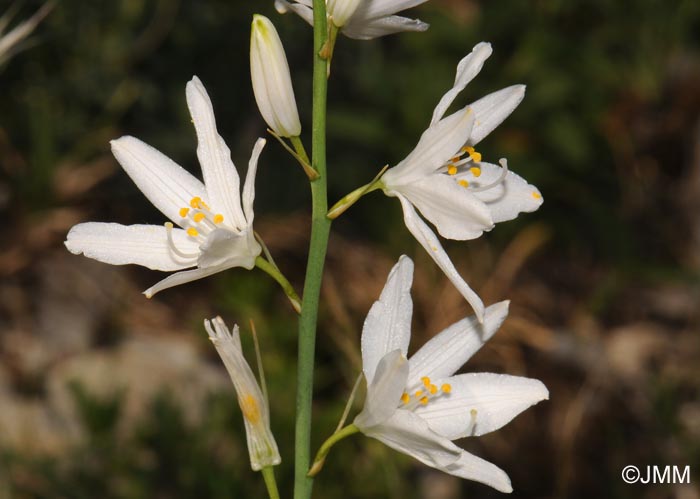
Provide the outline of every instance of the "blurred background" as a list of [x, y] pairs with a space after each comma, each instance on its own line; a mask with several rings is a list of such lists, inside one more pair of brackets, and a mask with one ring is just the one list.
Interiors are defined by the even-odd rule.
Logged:
[[[331, 202], [371, 179], [384, 164], [395, 164], [414, 147], [442, 93], [451, 87], [457, 62], [480, 40], [491, 41], [495, 53], [457, 102], [462, 105], [509, 84], [527, 83], [527, 97], [511, 117], [479, 146], [486, 161], [507, 157], [511, 168], [540, 188], [546, 202], [539, 211], [502, 224], [477, 241], [445, 244], [456, 266], [487, 303], [511, 299], [511, 314], [499, 333], [465, 366], [469, 370], [538, 377], [550, 388], [550, 397], [496, 433], [458, 443], [509, 472], [517, 498], [700, 498], [700, 452], [700, 3], [696, 1], [532, 0], [432, 0], [404, 14], [430, 22], [430, 31], [361, 42], [339, 37], [330, 85], [328, 122]], [[277, 15], [271, 2], [136, 0], [78, 2], [60, 1], [16, 55], [0, 68], [0, 277], [0, 498], [201, 498], [264, 497], [263, 481], [250, 470], [241, 417], [230, 382], [203, 329], [201, 319], [219, 314], [243, 326], [244, 346], [252, 354], [248, 320], [256, 321], [271, 397], [273, 427], [284, 459], [277, 473], [282, 490], [291, 490], [296, 325], [294, 313], [275, 284], [258, 271], [235, 270], [145, 299], [140, 293], [164, 275], [141, 268], [109, 266], [67, 253], [62, 243], [70, 226], [86, 220], [160, 224], [165, 221], [124, 174], [110, 153], [107, 141], [125, 134], [139, 136], [199, 176], [195, 137], [185, 103], [184, 84], [196, 73], [214, 101], [219, 127], [242, 171], [257, 137], [266, 134], [249, 84], [249, 28], [253, 12], [267, 14], [277, 26], [289, 57], [308, 148], [311, 93], [311, 29], [297, 17]], [[359, 369], [359, 336], [364, 318], [397, 257], [404, 252], [416, 260], [412, 350], [471, 310], [404, 228], [397, 200], [372, 193], [334, 223], [323, 290], [315, 396], [314, 450], [333, 431]], [[337, 444], [315, 486], [315, 497], [452, 499], [502, 497], [491, 488], [438, 473], [363, 436]], [[257, 185], [256, 226], [283, 271], [301, 291], [309, 228], [309, 191], [301, 171], [275, 141], [269, 141], [261, 160]], [[626, 485], [619, 475], [625, 465], [691, 466], [691, 484]], [[31, 0], [20, 2], [15, 22], [30, 16], [42, 3]], [[13, 3], [0, 0], [0, 14]]]

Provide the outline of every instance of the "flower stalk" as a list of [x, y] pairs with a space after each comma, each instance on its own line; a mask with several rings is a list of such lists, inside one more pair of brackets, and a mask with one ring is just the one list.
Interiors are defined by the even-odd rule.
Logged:
[[258, 256], [255, 261], [255, 266], [265, 272], [275, 280], [282, 288], [289, 300], [292, 306], [297, 313], [301, 313], [301, 300], [290, 283], [277, 267], [260, 256]]
[[319, 54], [327, 39], [326, 5], [324, 0], [314, 0], [314, 43], [312, 133], [312, 166], [320, 176], [310, 182], [312, 197], [312, 215], [310, 243], [303, 294], [302, 309], [299, 321], [295, 440], [295, 476], [294, 499], [310, 499], [313, 482], [307, 475], [310, 463], [310, 437], [312, 410], [312, 398], [316, 332], [320, 290], [331, 222], [327, 217], [326, 134], [327, 76], [327, 60], [323, 59]]
[[262, 469], [261, 471], [268, 493], [269, 499], [280, 499], [280, 497], [274, 473], [273, 467], [269, 466]]
[[310, 477], [315, 477], [322, 469], [325, 462], [325, 459], [332, 447], [339, 441], [360, 431], [358, 427], [354, 424], [350, 424], [331, 435], [322, 445], [317, 453], [313, 463], [307, 474]]
[[330, 219], [335, 219], [341, 215], [363, 196], [368, 193], [378, 189], [383, 188], [381, 177], [388, 168], [387, 164], [371, 182], [358, 188], [346, 195], [333, 205], [326, 216]]

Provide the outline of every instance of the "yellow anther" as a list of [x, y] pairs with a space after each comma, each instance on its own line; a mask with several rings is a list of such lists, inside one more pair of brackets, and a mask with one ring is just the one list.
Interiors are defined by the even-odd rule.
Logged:
[[424, 386], [427, 388], [431, 385], [431, 381], [429, 377], [425, 376], [426, 377], [422, 377], [421, 380]]
[[195, 228], [191, 227], [186, 230], [187, 234], [192, 237], [197, 237], [199, 234], [197, 230]]
[[260, 410], [257, 401], [251, 394], [247, 394], [239, 399], [239, 404], [244, 416], [249, 422], [254, 424], [258, 422], [260, 418]]
[[423, 405], [426, 405], [428, 402], [428, 397], [425, 396], [421, 398], [419, 402]]
[[173, 228], [173, 224], [170, 222], [165, 222], [165, 224], [164, 224], [166, 228], [167, 229], [169, 230]]
[[431, 395], [435, 395], [438, 391], [438, 389], [436, 385], [432, 384], [429, 385], [428, 389]]
[[195, 214], [194, 214], [192, 218], [193, 218], [194, 222], [198, 223], [205, 219], [206, 217], [207, 216], [203, 213], [199, 212]]
[[451, 163], [455, 163], [459, 161], [462, 158], [459, 155], [452, 157], [450, 160]]
[[470, 410], [470, 414], [472, 418], [475, 418], [477, 415], [478, 410], [474, 409], [474, 408]]
[[441, 391], [445, 393], [450, 393], [451, 391], [451, 385], [449, 384], [443, 384], [441, 387]]
[[533, 190], [532, 195], [533, 198], [538, 200], [542, 198], [541, 194], [538, 192], [534, 191]]
[[190, 206], [193, 208], [200, 208], [200, 203], [201, 205], [202, 201], [200, 197], [193, 197], [190, 202]]
[[465, 188], [467, 188], [469, 186], [469, 182], [463, 179], [462, 179], [458, 181], [458, 184]]
[[410, 400], [410, 397], [408, 393], [404, 392], [401, 397], [401, 401], [405, 404], [408, 404]]
[[475, 152], [475, 151], [474, 147], [470, 146], [466, 146], [461, 149], [462, 154], [463, 153], [467, 153], [471, 154]]
[[184, 207], [179, 210], [179, 215], [183, 218], [187, 217], [187, 216], [189, 212], [190, 208], [186, 207]]
[[470, 155], [472, 160], [475, 162], [479, 163], [482, 159], [482, 155], [480, 153], [476, 152], [472, 152]]
[[481, 173], [481, 168], [477, 167], [471, 167], [469, 171], [471, 172], [474, 177], [480, 177]]
[[221, 214], [217, 214], [213, 216], [213, 221], [215, 224], [219, 224], [223, 222], [224, 218], [225, 217]]
[[417, 390], [414, 394], [415, 397], [417, 398], [422, 396], [423, 395], [423, 391], [421, 390]]
[[454, 175], [456, 174], [458, 170], [456, 166], [452, 164], [451, 163], [448, 167], [447, 172], [449, 175]]

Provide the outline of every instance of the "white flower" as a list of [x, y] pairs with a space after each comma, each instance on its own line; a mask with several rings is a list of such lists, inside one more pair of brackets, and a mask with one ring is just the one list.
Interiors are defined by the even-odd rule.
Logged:
[[200, 80], [195, 76], [186, 86], [187, 101], [198, 138], [197, 153], [204, 177], [204, 184], [156, 149], [129, 135], [111, 142], [113, 153], [126, 172], [154, 206], [183, 229], [174, 228], [170, 221], [163, 226], [145, 225], [126, 226], [113, 223], [88, 222], [74, 226], [68, 234], [65, 244], [69, 251], [115, 265], [138, 264], [155, 270], [172, 271], [197, 268], [175, 273], [143, 292], [149, 298], [159, 291], [216, 273], [232, 267], [253, 268], [262, 248], [255, 239], [252, 227], [253, 217], [254, 184], [258, 158], [265, 143], [265, 139], [258, 139], [253, 150], [241, 196], [239, 175], [230, 157], [230, 151], [217, 131], [212, 105], [208, 95]]
[[290, 72], [283, 45], [273, 24], [267, 17], [255, 14], [251, 27], [250, 60], [252, 84], [256, 101], [260, 112], [270, 128], [278, 135], [282, 137], [298, 137], [302, 131], [290, 76]]
[[496, 466], [457, 447], [451, 440], [472, 436], [479, 436], [501, 428], [522, 411], [540, 401], [548, 398], [548, 390], [539, 380], [487, 373], [454, 374], [497, 330], [507, 315], [509, 302], [501, 302], [486, 308], [483, 325], [473, 317], [458, 321], [431, 339], [407, 361], [406, 356], [409, 343], [412, 308], [410, 289], [413, 273], [413, 262], [403, 255], [391, 272], [379, 300], [374, 303], [364, 324], [361, 341], [364, 376], [367, 382], [367, 395], [364, 408], [354, 421], [354, 425], [367, 435], [430, 466], [459, 477], [481, 482], [504, 492], [512, 492], [509, 477]]
[[48, 2], [41, 7], [33, 16], [19, 24], [10, 31], [6, 33], [4, 33], [10, 22], [15, 10], [11, 7], [0, 19], [0, 65], [7, 61], [18, 49], [21, 42], [32, 33], [32, 32], [50, 11], [53, 7], [53, 2]]
[[[394, 15], [398, 12], [421, 4], [428, 0], [327, 0], [328, 15], [332, 18], [333, 23], [348, 37], [356, 39], [367, 40], [394, 33], [406, 31], [426, 31], [429, 25], [417, 19], [411, 19]], [[313, 26], [313, 15], [312, 0], [275, 0], [275, 6], [279, 13], [285, 13], [291, 10]]]
[[222, 359], [236, 390], [238, 402], [242, 412], [246, 433], [248, 447], [252, 470], [258, 471], [266, 467], [280, 464], [281, 459], [276, 442], [270, 428], [269, 405], [250, 367], [243, 356], [238, 326], [234, 325], [233, 331], [230, 333], [224, 322], [219, 316], [210, 321], [205, 319], [204, 324], [210, 338]]
[[454, 99], [479, 72], [492, 51], [489, 43], [480, 43], [459, 63], [453, 88], [444, 95], [436, 107], [429, 127], [422, 135], [416, 147], [403, 161], [386, 171], [379, 183], [387, 195], [398, 197], [403, 209], [406, 226], [471, 305], [480, 320], [483, 313], [483, 303], [459, 275], [434, 233], [416, 213], [415, 208], [438, 229], [441, 236], [455, 240], [467, 240], [479, 237], [484, 232], [492, 229], [495, 223], [515, 218], [521, 212], [534, 212], [542, 203], [542, 197], [538, 189], [508, 170], [506, 160], [501, 160], [501, 167], [481, 161], [481, 155], [473, 148], [506, 118], [522, 100], [525, 90], [524, 85], [515, 85], [490, 94], [446, 117], [445, 112]]

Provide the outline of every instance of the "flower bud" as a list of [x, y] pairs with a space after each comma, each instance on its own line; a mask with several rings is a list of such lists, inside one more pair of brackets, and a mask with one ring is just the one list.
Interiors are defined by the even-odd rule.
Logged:
[[284, 137], [294, 137], [300, 135], [301, 129], [289, 68], [282, 43], [274, 26], [268, 18], [256, 14], [253, 18], [251, 29], [251, 42], [250, 53], [251, 77], [255, 98], [259, 109], [268, 126], [278, 135]]
[[354, 13], [360, 2], [360, 0], [327, 0], [327, 7], [328, 13], [332, 18], [333, 23], [339, 28], [345, 25], [346, 23]]

